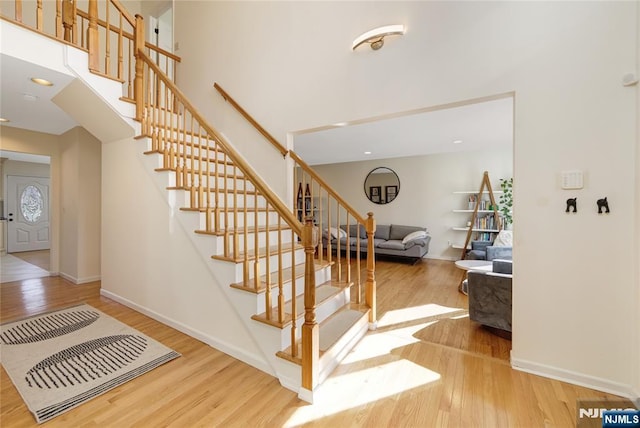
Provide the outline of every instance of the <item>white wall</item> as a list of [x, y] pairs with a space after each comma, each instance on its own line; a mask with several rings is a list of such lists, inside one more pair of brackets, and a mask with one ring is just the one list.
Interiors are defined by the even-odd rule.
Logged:
[[[640, 326], [632, 321], [640, 310], [635, 263], [638, 259], [637, 237], [631, 232], [639, 214], [632, 198], [637, 183], [635, 153], [638, 111], [635, 87], [622, 87], [621, 76], [637, 67], [638, 2], [177, 2], [175, 10], [176, 39], [183, 60], [178, 75], [180, 87], [215, 125], [211, 84], [218, 80], [278, 139], [284, 140], [288, 132], [340, 122], [513, 91], [515, 95], [514, 197], [515, 201], [515, 256], [513, 364], [528, 370], [630, 395], [637, 365], [640, 345], [627, 340], [638, 336]], [[375, 53], [365, 48], [352, 53], [350, 43], [359, 34], [376, 26], [399, 22], [408, 26], [405, 36], [388, 39], [385, 48]], [[558, 172], [568, 169], [582, 169], [586, 175], [586, 188], [573, 192], [559, 190]], [[606, 217], [595, 214], [595, 199], [607, 196], [613, 211]], [[576, 216], [564, 214], [564, 200], [577, 195], [580, 211]], [[252, 158], [260, 169], [265, 164]]]
[[[466, 195], [455, 195], [455, 191], [479, 190], [484, 171], [488, 171], [494, 190], [499, 190], [499, 179], [512, 177], [512, 150], [487, 150], [487, 151], [441, 154], [432, 155], [313, 166], [314, 170], [362, 215], [372, 211], [378, 224], [396, 224], [426, 227], [432, 237], [427, 258], [458, 260], [461, 251], [451, 249], [448, 242], [463, 244], [467, 232], [452, 231], [452, 227], [464, 227], [471, 214], [453, 213], [452, 209], [466, 209]], [[400, 190], [395, 200], [388, 204], [380, 205], [370, 202], [364, 192], [364, 181], [370, 171], [381, 166], [389, 168], [396, 172], [400, 181]]]
[[204, 260], [213, 261], [198, 251], [187, 234], [194, 234], [195, 228], [185, 231], [177, 217], [181, 205], [174, 198], [168, 197], [165, 189], [159, 190], [151, 177], [159, 174], [141, 160], [143, 150], [137, 140], [127, 139], [102, 145], [102, 193], [104, 202], [102, 208], [102, 289], [107, 295], [157, 318], [239, 358], [261, 354], [221, 287], [229, 288], [232, 280], [220, 283], [213, 276]]
[[60, 275], [76, 283], [84, 283], [100, 279], [101, 270], [100, 265], [101, 227], [101, 143], [81, 127], [76, 127], [60, 136], [60, 141], [62, 164], [62, 201], [61, 244]]

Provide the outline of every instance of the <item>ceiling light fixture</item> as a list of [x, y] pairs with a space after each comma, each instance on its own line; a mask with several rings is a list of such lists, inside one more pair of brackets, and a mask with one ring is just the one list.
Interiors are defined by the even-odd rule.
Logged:
[[45, 79], [41, 78], [32, 77], [30, 80], [35, 83], [39, 85], [46, 86], [53, 86], [53, 83]]
[[0, 123], [5, 123], [10, 122], [10, 120], [5, 118], [0, 117]]
[[365, 151], [364, 153], [365, 155], [369, 155], [373, 153], [370, 151]]
[[460, 144], [464, 142], [461, 140], [455, 140], [454, 139], [453, 144]]
[[24, 93], [23, 95], [23, 99], [26, 101], [35, 101], [39, 98], [37, 96], [30, 94]]
[[373, 50], [379, 50], [384, 44], [384, 37], [392, 35], [402, 35], [405, 31], [404, 25], [400, 24], [394, 24], [381, 27], [368, 31], [359, 36], [353, 41], [352, 50], [355, 50], [359, 46], [368, 42]]

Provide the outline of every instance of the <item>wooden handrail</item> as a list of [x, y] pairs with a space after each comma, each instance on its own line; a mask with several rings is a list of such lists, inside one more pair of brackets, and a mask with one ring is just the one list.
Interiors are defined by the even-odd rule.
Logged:
[[161, 54], [177, 62], [181, 62], [181, 57], [178, 56], [159, 47], [148, 42], [145, 42], [145, 47], [150, 49], [151, 50]]
[[347, 210], [349, 214], [353, 216], [359, 223], [364, 224], [366, 223], [366, 219], [362, 216], [349, 204], [337, 193], [305, 162], [292, 150], [290, 150], [289, 153], [292, 159], [296, 161], [305, 172], [307, 173], [316, 181], [334, 198]]
[[143, 60], [165, 84], [168, 88], [190, 112], [193, 117], [208, 134], [215, 138], [216, 142], [222, 146], [229, 157], [250, 180], [253, 184], [276, 210], [278, 213], [299, 237], [302, 234], [303, 226], [301, 222], [295, 217], [291, 211], [273, 191], [253, 170], [225, 138], [208, 123], [182, 92], [147, 55], [143, 50], [138, 50], [139, 58]]
[[289, 151], [281, 144], [269, 133], [230, 96], [217, 82], [214, 85], [214, 86], [226, 101], [227, 101], [259, 132], [285, 157]]
[[[176, 55], [148, 42], [145, 42], [145, 47], [151, 50], [159, 53], [177, 62], [181, 62], [181, 57]], [[122, 31], [122, 36], [133, 41], [135, 36], [131, 33], [126, 31]], [[77, 10], [77, 15], [85, 19], [89, 19], [88, 13], [80, 10]], [[109, 30], [113, 32], [118, 33], [120, 29], [113, 24], [109, 25]], [[107, 24], [105, 20], [98, 19], [98, 25], [104, 28], [107, 28]], [[132, 26], [135, 27], [135, 24]]]
[[135, 27], [135, 20], [134, 16], [132, 16], [120, 2], [119, 0], [110, 0], [111, 4], [113, 4], [116, 8], [125, 18], [131, 25]]

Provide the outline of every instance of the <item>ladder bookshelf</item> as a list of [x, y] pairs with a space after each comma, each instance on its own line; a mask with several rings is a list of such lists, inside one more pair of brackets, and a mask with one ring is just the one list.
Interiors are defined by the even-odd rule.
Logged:
[[[486, 231], [492, 234], [500, 230], [500, 217], [497, 204], [495, 199], [488, 172], [484, 171], [481, 183], [480, 188], [476, 196], [470, 221], [470, 226], [467, 227], [467, 232], [465, 241], [462, 247], [461, 260], [464, 260], [470, 243], [473, 232], [484, 231], [473, 227], [477, 224], [478, 214], [481, 213], [493, 213], [495, 228]], [[487, 207], [480, 207], [483, 202], [483, 195], [486, 190], [489, 197], [490, 205], [488, 210]]]

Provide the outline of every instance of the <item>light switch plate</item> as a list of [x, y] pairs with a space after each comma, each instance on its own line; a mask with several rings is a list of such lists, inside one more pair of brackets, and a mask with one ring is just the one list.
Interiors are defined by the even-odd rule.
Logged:
[[583, 172], [580, 170], [573, 170], [569, 171], [562, 171], [561, 176], [561, 185], [562, 189], [582, 189], [584, 185], [583, 182]]

